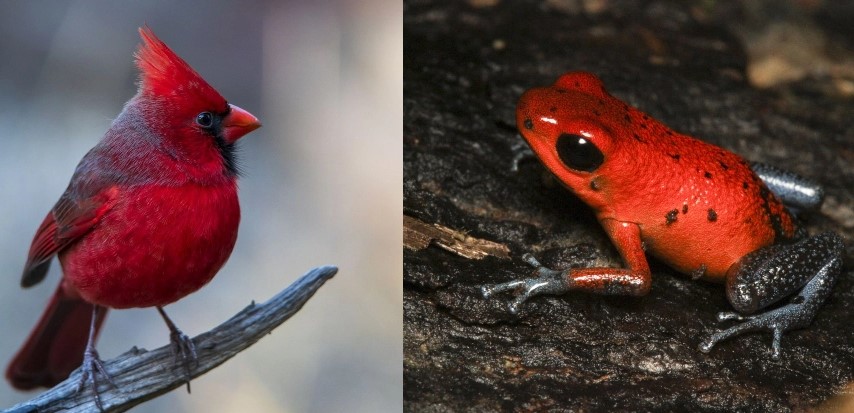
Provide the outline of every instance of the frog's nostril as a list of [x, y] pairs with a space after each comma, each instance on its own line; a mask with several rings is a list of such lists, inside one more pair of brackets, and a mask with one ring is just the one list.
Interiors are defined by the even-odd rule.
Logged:
[[533, 129], [533, 123], [531, 119], [530, 118], [526, 118], [524, 121], [524, 127], [529, 130]]

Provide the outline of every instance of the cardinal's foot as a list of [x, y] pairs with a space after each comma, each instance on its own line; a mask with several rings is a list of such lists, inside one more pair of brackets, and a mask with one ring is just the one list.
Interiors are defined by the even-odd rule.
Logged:
[[187, 381], [187, 387], [189, 393], [190, 391], [191, 368], [198, 367], [198, 361], [195, 346], [191, 338], [189, 337], [176, 327], [175, 329], [170, 332], [170, 337], [172, 353], [176, 364], [180, 364], [184, 368]]
[[170, 338], [172, 354], [176, 365], [180, 365], [184, 369], [188, 393], [191, 393], [190, 381], [192, 368], [198, 366], [197, 353], [192, 339], [182, 332], [172, 321], [166, 314], [162, 307], [157, 306], [157, 309], [166, 323], [170, 331]]
[[77, 390], [79, 392], [84, 388], [87, 382], [91, 381], [96, 404], [100, 411], [104, 411], [103, 405], [100, 396], [98, 375], [103, 376], [114, 389], [118, 388], [105, 368], [95, 348], [90, 346], [84, 352], [84, 359], [81, 368], [81, 378]]

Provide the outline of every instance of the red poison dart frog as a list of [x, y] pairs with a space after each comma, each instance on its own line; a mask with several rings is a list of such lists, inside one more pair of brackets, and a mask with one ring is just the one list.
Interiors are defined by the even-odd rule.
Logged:
[[[558, 271], [541, 266], [529, 253], [523, 258], [537, 270], [537, 277], [482, 287], [484, 297], [511, 290], [518, 293], [509, 306], [510, 313], [517, 313], [521, 304], [534, 295], [559, 294], [574, 290], [601, 294], [642, 296], [650, 292], [651, 278], [646, 252], [691, 278], [725, 283], [727, 298], [737, 312], [720, 313], [717, 320], [738, 320], [743, 322], [716, 333], [698, 346], [701, 351], [708, 353], [717, 342], [749, 331], [766, 330], [773, 332], [772, 357], [779, 358], [782, 332], [808, 326], [828, 296], [842, 266], [843, 242], [833, 231], [809, 237], [787, 209], [815, 209], [822, 203], [823, 191], [819, 186], [802, 177], [766, 165], [751, 163], [728, 151], [674, 131], [644, 113], [609, 95], [596, 75], [582, 72], [563, 74], [552, 86], [527, 90], [519, 100], [516, 113], [518, 130], [547, 169], [592, 209], [628, 268], [589, 268]], [[757, 312], [793, 294], [788, 304], [763, 312]]]

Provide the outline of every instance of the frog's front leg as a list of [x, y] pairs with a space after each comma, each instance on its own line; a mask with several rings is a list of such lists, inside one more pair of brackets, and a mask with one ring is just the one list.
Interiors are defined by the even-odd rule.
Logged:
[[[780, 357], [780, 344], [783, 332], [808, 326], [820, 307], [829, 295], [841, 268], [844, 244], [836, 233], [826, 232], [788, 245], [775, 245], [760, 249], [746, 256], [728, 271], [726, 285], [727, 297], [738, 313], [719, 313], [718, 320], [743, 320], [744, 322], [714, 334], [699, 346], [701, 351], [708, 353], [717, 342], [751, 331], [769, 330], [773, 333], [772, 355], [775, 359]], [[799, 289], [799, 293], [787, 304], [767, 312], [746, 316], [783, 299]]]
[[519, 164], [523, 161], [530, 158], [532, 159], [536, 159], [536, 156], [527, 143], [523, 140], [519, 140], [511, 146], [511, 151], [514, 155], [511, 163], [511, 172], [518, 172], [519, 168]]
[[510, 313], [517, 314], [521, 304], [531, 297], [543, 294], [560, 294], [573, 290], [612, 295], [629, 295], [640, 296], [648, 293], [651, 283], [651, 275], [643, 249], [638, 225], [609, 219], [604, 219], [602, 224], [629, 269], [604, 268], [569, 269], [561, 271], [549, 269], [541, 265], [529, 253], [524, 256], [525, 260], [537, 269], [538, 277], [511, 281], [494, 285], [481, 287], [485, 300], [497, 293], [508, 291], [518, 291], [516, 297], [508, 306]]

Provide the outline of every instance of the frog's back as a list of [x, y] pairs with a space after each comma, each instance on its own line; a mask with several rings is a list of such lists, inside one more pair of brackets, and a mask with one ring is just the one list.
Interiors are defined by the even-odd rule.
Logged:
[[[635, 188], [619, 191], [614, 200], [616, 210], [623, 212], [617, 219], [640, 223], [642, 236], [649, 252], [681, 272], [703, 276], [713, 281], [723, 281], [730, 266], [749, 253], [765, 246], [792, 239], [796, 231], [795, 220], [781, 202], [751, 169], [746, 161], [737, 155], [721, 148], [672, 131], [659, 124], [657, 138], [642, 142], [634, 139], [630, 144], [639, 155], [630, 157], [635, 164], [633, 175], [623, 175], [624, 181]], [[649, 122], [657, 122], [647, 117]]]

